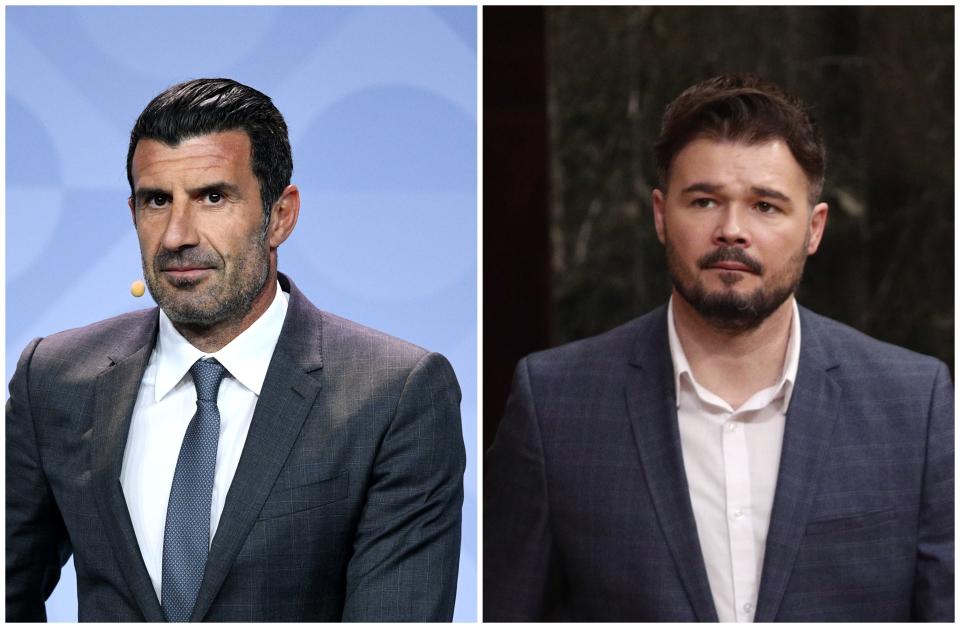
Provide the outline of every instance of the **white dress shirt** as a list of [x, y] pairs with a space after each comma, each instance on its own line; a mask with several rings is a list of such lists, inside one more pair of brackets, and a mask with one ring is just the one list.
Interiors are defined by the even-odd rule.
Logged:
[[161, 597], [161, 583], [163, 542], [168, 501], [181, 444], [187, 428], [196, 410], [196, 389], [188, 369], [200, 358], [214, 357], [228, 370], [219, 389], [217, 402], [221, 423], [211, 507], [210, 538], [214, 537], [227, 494], [238, 464], [265, 376], [282, 328], [290, 296], [281, 290], [278, 283], [275, 298], [264, 314], [232, 341], [216, 353], [207, 354], [193, 346], [174, 327], [167, 315], [161, 309], [158, 338], [141, 381], [125, 449], [120, 479], [124, 495], [142, 556], [159, 601]]
[[756, 606], [765, 546], [777, 479], [786, 414], [798, 368], [800, 340], [799, 313], [794, 299], [789, 339], [782, 373], [776, 385], [757, 392], [735, 410], [725, 401], [699, 384], [694, 377], [676, 331], [671, 298], [668, 314], [669, 342], [676, 381], [678, 419], [682, 453], [692, 506], [712, 596], [720, 621], [753, 621]]

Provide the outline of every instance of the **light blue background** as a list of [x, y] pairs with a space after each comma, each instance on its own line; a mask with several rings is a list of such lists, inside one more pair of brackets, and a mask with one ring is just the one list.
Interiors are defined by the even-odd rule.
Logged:
[[[467, 7], [8, 7], [6, 26], [6, 378], [11, 377], [20, 352], [30, 339], [154, 304], [148, 296], [138, 300], [129, 295], [129, 282], [141, 276], [139, 252], [126, 203], [125, 159], [130, 128], [146, 103], [168, 85], [199, 76], [229, 76], [269, 94], [288, 122], [294, 157], [294, 181], [300, 187], [303, 203], [296, 232], [279, 250], [279, 265], [317, 306], [445, 354], [451, 360], [463, 390], [463, 429], [468, 458], [460, 571], [455, 620], [476, 620], [476, 326], [476, 8]], [[46, 607], [51, 621], [76, 620], [76, 584], [71, 562]]]

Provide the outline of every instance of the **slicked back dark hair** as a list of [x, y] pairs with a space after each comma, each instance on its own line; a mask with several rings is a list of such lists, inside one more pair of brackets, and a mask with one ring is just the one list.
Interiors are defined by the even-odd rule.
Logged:
[[783, 139], [808, 179], [811, 205], [818, 199], [822, 190], [826, 164], [826, 150], [816, 124], [808, 106], [797, 98], [787, 94], [774, 84], [749, 74], [734, 74], [715, 77], [689, 87], [668, 105], [663, 116], [660, 134], [654, 145], [654, 159], [660, 184], [665, 191], [668, 182], [670, 166], [678, 153], [690, 142], [700, 138], [756, 144], [776, 139]]
[[160, 141], [172, 147], [191, 137], [232, 130], [243, 130], [248, 135], [251, 145], [251, 167], [258, 181], [267, 224], [271, 207], [290, 183], [293, 167], [287, 127], [283, 118], [269, 97], [257, 90], [230, 79], [222, 78], [205, 78], [188, 81], [172, 86], [154, 98], [139, 116], [131, 132], [126, 168], [132, 196], [134, 192], [132, 165], [135, 150], [139, 140], [148, 139]]

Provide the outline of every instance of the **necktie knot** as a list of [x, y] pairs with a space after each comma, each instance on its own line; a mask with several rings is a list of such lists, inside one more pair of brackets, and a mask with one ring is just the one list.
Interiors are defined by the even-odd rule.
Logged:
[[215, 359], [200, 359], [192, 365], [190, 371], [194, 381], [198, 400], [203, 401], [212, 401], [216, 402], [219, 387], [226, 372], [226, 368]]

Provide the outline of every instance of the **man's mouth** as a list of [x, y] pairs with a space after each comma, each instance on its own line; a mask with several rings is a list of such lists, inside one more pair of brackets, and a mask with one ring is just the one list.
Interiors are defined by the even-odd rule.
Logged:
[[701, 257], [698, 261], [698, 265], [701, 269], [712, 270], [729, 273], [730, 276], [738, 276], [742, 277], [744, 273], [763, 275], [763, 266], [743, 250], [738, 248], [728, 247], [717, 249]]
[[738, 262], [731, 261], [715, 262], [707, 267], [710, 269], [729, 271], [736, 271], [754, 273], [753, 269], [746, 265]]
[[174, 283], [188, 283], [196, 281], [200, 279], [213, 269], [208, 267], [186, 266], [179, 267], [177, 266], [163, 268], [161, 271], [166, 277]]

